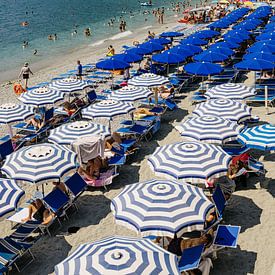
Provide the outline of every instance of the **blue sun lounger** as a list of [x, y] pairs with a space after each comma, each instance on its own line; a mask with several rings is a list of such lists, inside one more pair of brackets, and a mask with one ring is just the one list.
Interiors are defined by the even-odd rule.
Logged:
[[0, 144], [0, 159], [3, 160], [10, 154], [14, 151], [13, 145], [11, 139], [8, 139], [8, 140]]
[[196, 246], [189, 248], [183, 250], [182, 255], [179, 261], [178, 267], [180, 272], [191, 270], [198, 268], [203, 250], [204, 250], [204, 245], [198, 245], [200, 246]]
[[232, 248], [236, 248], [237, 246], [237, 242], [241, 227], [240, 226], [222, 225], [218, 225], [218, 226], [213, 243], [213, 245], [219, 247], [223, 248], [227, 247]]

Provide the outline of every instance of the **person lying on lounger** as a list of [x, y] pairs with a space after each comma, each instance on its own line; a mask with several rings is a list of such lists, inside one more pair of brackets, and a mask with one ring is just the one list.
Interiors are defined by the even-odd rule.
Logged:
[[27, 124], [23, 127], [25, 128], [29, 128], [27, 127], [32, 126], [37, 130], [35, 131], [39, 131], [45, 124], [44, 119], [41, 117], [34, 117], [27, 121]]
[[53, 218], [54, 216], [54, 214], [53, 214], [46, 208], [41, 200], [42, 199], [36, 199], [28, 206], [29, 212], [28, 217], [22, 219], [22, 222], [26, 222], [32, 219], [32, 218], [40, 222], [44, 225], [48, 224]]
[[175, 91], [173, 87], [170, 88], [170, 89], [164, 86], [159, 86], [161, 87], [157, 88], [157, 91], [158, 93], [161, 98], [166, 99], [171, 96], [174, 92]]

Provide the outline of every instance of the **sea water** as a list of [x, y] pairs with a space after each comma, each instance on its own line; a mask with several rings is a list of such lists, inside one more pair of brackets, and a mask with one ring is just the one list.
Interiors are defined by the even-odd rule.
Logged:
[[[0, 80], [1, 78], [1, 73], [11, 70], [20, 68], [25, 61], [32, 63], [44, 61], [50, 57], [59, 56], [67, 53], [71, 50], [83, 45], [100, 44], [103, 39], [129, 35], [131, 30], [138, 28], [145, 28], [156, 19], [151, 15], [146, 15], [143, 11], [154, 9], [158, 7], [171, 7], [170, 0], [157, 0], [153, 1], [153, 7], [142, 7], [137, 0], [48, 0], [44, 1], [38, 0], [0, 0]], [[120, 34], [119, 27], [119, 21], [123, 17], [127, 24], [127, 32]], [[90, 28], [92, 35], [87, 38], [84, 34], [84, 28]], [[57, 34], [57, 40], [54, 41], [48, 40], [48, 35]], [[108, 23], [112, 17], [115, 21], [114, 26], [110, 27]], [[28, 21], [28, 26], [21, 26], [23, 21]], [[28, 41], [29, 45], [24, 48], [23, 41]], [[77, 34], [72, 35], [76, 29]], [[37, 54], [33, 55], [35, 49]]]

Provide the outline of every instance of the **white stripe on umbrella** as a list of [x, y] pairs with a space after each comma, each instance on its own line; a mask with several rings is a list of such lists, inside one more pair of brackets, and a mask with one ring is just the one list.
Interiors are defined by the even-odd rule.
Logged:
[[48, 138], [49, 142], [51, 142], [63, 145], [68, 145], [72, 144], [75, 140], [81, 137], [89, 135], [102, 135], [105, 139], [105, 137], [110, 136], [110, 132], [107, 126], [90, 122], [88, 121], [76, 121], [74, 122], [62, 125], [50, 131], [50, 134]]
[[244, 121], [250, 118], [251, 116], [251, 108], [246, 105], [239, 102], [228, 99], [223, 98], [221, 99], [211, 99], [197, 105], [192, 113], [198, 116], [216, 116], [233, 121], [235, 121], [239, 123]]
[[196, 230], [200, 231], [204, 229], [204, 225], [207, 214], [213, 209], [214, 205], [206, 197], [202, 189], [191, 185], [170, 180], [155, 180], [157, 179], [144, 182], [133, 184], [126, 186], [120, 194], [112, 200], [111, 207], [117, 222], [139, 233], [143, 236], [151, 235], [158, 236], [168, 236], [173, 238], [176, 233], [179, 237], [185, 232], [190, 232]]
[[146, 239], [120, 237], [112, 236], [92, 243], [82, 244], [69, 256], [55, 267], [55, 275], [88, 274], [98, 275], [107, 274], [112, 274], [116, 275], [127, 274], [149, 274], [153, 275], [164, 274], [168, 274], [179, 275], [178, 264], [176, 256], [158, 246], [151, 241]]
[[148, 160], [151, 168], [157, 175], [168, 177], [166, 178], [182, 179], [186, 182], [197, 183], [204, 183], [208, 179], [221, 177], [227, 174], [228, 165], [231, 159], [231, 157], [223, 151], [220, 147], [210, 144], [195, 142], [181, 142], [158, 147]]
[[188, 119], [179, 125], [175, 127], [180, 133], [182, 137], [186, 139], [216, 144], [223, 144], [223, 143], [236, 140], [238, 135], [244, 127], [243, 125], [240, 125], [235, 122], [218, 117], [212, 116], [203, 116], [201, 117], [192, 117]]

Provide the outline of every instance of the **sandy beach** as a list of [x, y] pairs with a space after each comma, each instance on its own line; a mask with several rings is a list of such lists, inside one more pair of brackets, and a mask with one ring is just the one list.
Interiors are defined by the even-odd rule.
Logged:
[[[151, 179], [155, 177], [147, 162], [147, 158], [152, 154], [156, 147], [182, 140], [179, 134], [174, 127], [193, 111], [190, 99], [191, 93], [182, 93], [176, 97], [179, 108], [173, 112], [167, 111], [163, 117], [160, 131], [150, 141], [141, 143], [141, 148], [138, 154], [134, 157], [132, 162], [128, 163], [121, 168], [120, 174], [106, 191], [102, 190], [90, 189], [83, 194], [78, 201], [79, 211], [71, 214], [68, 221], [64, 221], [61, 229], [54, 228], [55, 235], [67, 231], [68, 227], [75, 226], [82, 227], [78, 232], [69, 236], [45, 236], [39, 240], [32, 250], [37, 259], [20, 274], [33, 274], [37, 275], [52, 274], [54, 270], [54, 266], [64, 259], [77, 248], [79, 244], [94, 241], [104, 237], [113, 235], [136, 236], [134, 232], [116, 224], [110, 209], [111, 199], [121, 192], [124, 186], [140, 181]], [[210, 275], [243, 275], [247, 274], [264, 275], [269, 275], [275, 262], [275, 240], [274, 236], [275, 228], [275, 171], [274, 167], [275, 155], [261, 152], [254, 152], [262, 159], [267, 172], [265, 178], [259, 177], [250, 177], [247, 188], [235, 192], [227, 205], [224, 216], [224, 224], [241, 225], [241, 232], [238, 243], [238, 249], [226, 249], [219, 253], [218, 259], [213, 262], [214, 266]], [[83, 64], [94, 62], [105, 54], [109, 44], [113, 45], [118, 52], [122, 49], [121, 45], [131, 45], [134, 39], [141, 41], [146, 37], [147, 29], [141, 29], [123, 38], [105, 41], [101, 44], [79, 49], [38, 71], [33, 68], [34, 74], [30, 81], [30, 85], [48, 80], [59, 74], [76, 67], [76, 60], [80, 59]], [[1, 91], [0, 98], [1, 103], [17, 101], [11, 85], [3, 81], [0, 86]], [[265, 107], [253, 106], [253, 115], [258, 115], [264, 122], [275, 123], [275, 109], [269, 108], [270, 114], [266, 115]], [[157, 33], [170, 29], [178, 25], [175, 17], [170, 17], [165, 25], [148, 26], [149, 29]], [[10, 223], [2, 220], [1, 224], [0, 238], [10, 234], [11, 230]], [[33, 185], [26, 187], [27, 194], [25, 198], [28, 199], [35, 190]], [[245, 83], [251, 86], [253, 78], [251, 73]]]

